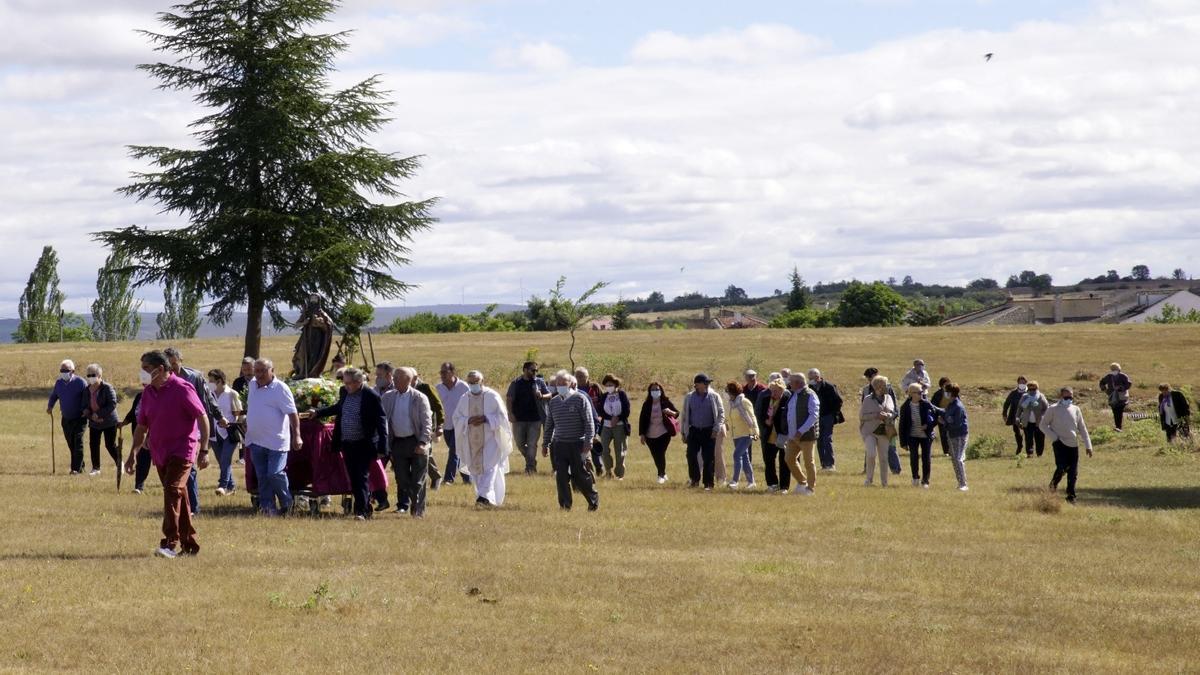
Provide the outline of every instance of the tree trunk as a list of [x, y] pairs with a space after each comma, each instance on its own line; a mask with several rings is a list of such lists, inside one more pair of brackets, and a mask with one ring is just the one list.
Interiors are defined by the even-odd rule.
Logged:
[[261, 267], [248, 273], [253, 277], [248, 280], [247, 319], [244, 348], [244, 356], [251, 357], [256, 359], [260, 357], [262, 325], [262, 318], [265, 305]]
[[576, 341], [575, 332], [575, 328], [570, 329], [571, 345], [569, 351], [569, 360], [571, 364], [571, 372], [574, 373], [575, 369], [575, 363], [573, 357], [573, 352], [575, 347]]

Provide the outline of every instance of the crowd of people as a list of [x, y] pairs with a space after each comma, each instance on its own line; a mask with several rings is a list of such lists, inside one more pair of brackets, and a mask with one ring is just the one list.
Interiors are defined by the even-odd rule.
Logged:
[[[721, 386], [701, 372], [676, 405], [661, 382], [648, 383], [644, 397], [630, 395], [619, 376], [606, 373], [597, 384], [584, 367], [543, 377], [536, 362], [527, 362], [502, 393], [486, 385], [483, 373], [472, 370], [461, 380], [453, 362], [442, 363], [435, 387], [424, 382], [415, 368], [376, 364], [373, 383], [365, 371], [334, 360], [334, 376], [342, 384], [336, 404], [300, 413], [289, 385], [276, 376], [271, 360], [245, 358], [232, 383], [220, 368], [202, 373], [184, 365], [182, 351], [173, 347], [141, 355], [141, 389], [124, 417], [119, 416], [117, 391], [94, 362], [79, 377], [74, 363], [64, 359], [47, 406], [49, 414], [58, 405], [71, 458], [71, 474], [84, 474], [83, 435], [88, 431], [92, 477], [101, 474], [100, 444], [124, 471], [135, 476], [134, 493], [143, 493], [151, 465], [156, 469], [164, 490], [163, 537], [156, 555], [167, 558], [199, 552], [193, 520], [201, 508], [196, 476], [214, 454], [219, 468], [217, 496], [237, 493], [234, 465], [250, 461], [258, 484], [257, 506], [265, 516], [285, 515], [293, 509], [294, 495], [286, 472], [289, 453], [302, 450], [301, 421], [333, 419], [333, 451], [340, 453], [349, 478], [352, 517], [364, 521], [392, 507], [387, 487], [371, 490], [372, 474], [391, 466], [396, 480], [396, 512], [424, 518], [428, 491], [459, 482], [473, 486], [479, 509], [503, 506], [511, 452], [519, 452], [527, 475], [539, 473], [539, 450], [555, 475], [559, 508], [570, 510], [578, 493], [592, 511], [599, 509], [598, 480], [624, 480], [632, 438], [649, 452], [659, 485], [669, 483], [667, 453], [676, 437], [685, 449], [687, 485], [710, 493], [716, 488], [757, 490], [753, 448], [758, 443], [765, 493], [815, 496], [820, 474], [838, 471], [833, 429], [847, 421], [843, 393], [814, 367], [805, 373], [783, 368], [761, 380], [753, 369]], [[950, 460], [958, 491], [969, 491], [965, 460], [971, 429], [960, 386], [944, 377], [935, 388], [922, 360], [917, 359], [896, 388], [875, 367], [864, 370], [865, 386], [856, 393], [858, 434], [862, 441], [864, 486], [884, 485], [902, 472], [899, 450], [907, 450], [913, 487], [930, 489], [934, 440]], [[1021, 376], [1004, 401], [1000, 415], [1013, 432], [1017, 453], [1041, 457], [1049, 439], [1055, 462], [1051, 490], [1066, 478], [1066, 500], [1075, 501], [1080, 449], [1092, 456], [1092, 442], [1071, 386], [1061, 387], [1053, 404], [1036, 382]], [[1165, 383], [1159, 387], [1159, 416], [1168, 440], [1190, 435], [1188, 398]], [[1132, 382], [1115, 362], [1099, 385], [1113, 412], [1115, 430], [1121, 431]], [[133, 447], [124, 461], [115, 436], [125, 426], [132, 427]], [[443, 474], [431, 451], [440, 440], [447, 447]], [[733, 469], [725, 464], [728, 447]]]

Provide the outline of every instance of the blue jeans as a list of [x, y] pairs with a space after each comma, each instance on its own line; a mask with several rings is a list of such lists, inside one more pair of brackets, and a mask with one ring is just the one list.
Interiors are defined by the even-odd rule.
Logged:
[[836, 415], [821, 415], [819, 421], [819, 433], [817, 447], [821, 468], [828, 469], [835, 467], [835, 461], [833, 443], [833, 434], [836, 421]]
[[218, 487], [233, 491], [235, 487], [232, 471], [233, 455], [238, 444], [228, 439], [222, 439], [218, 436], [213, 436], [212, 447], [219, 466], [219, 476]]
[[[445, 483], [453, 484], [459, 471], [460, 465], [456, 450], [456, 438], [454, 429], [444, 429], [443, 434], [448, 450], [448, 454], [444, 480]], [[470, 476], [464, 473], [460, 475], [464, 484], [470, 484]]]
[[199, 504], [199, 497], [197, 483], [197, 469], [194, 462], [187, 482], [187, 491], [189, 503], [190, 513], [194, 515], [198, 514], [200, 509]]
[[[258, 492], [260, 509], [267, 513], [285, 513], [291, 510], [292, 500], [286, 470], [288, 452], [284, 451], [277, 451], [251, 444], [249, 448], [252, 461], [254, 465], [259, 487]], [[278, 510], [276, 510], [276, 498], [278, 498]]]
[[732, 483], [737, 484], [742, 471], [746, 472], [745, 473], [747, 484], [754, 484], [753, 470], [750, 455], [752, 440], [750, 436], [745, 436], [734, 439], [733, 461], [733, 472]]

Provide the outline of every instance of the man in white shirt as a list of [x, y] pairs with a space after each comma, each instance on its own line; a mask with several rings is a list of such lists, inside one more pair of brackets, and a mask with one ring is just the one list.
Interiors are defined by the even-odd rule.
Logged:
[[509, 470], [509, 456], [513, 450], [513, 439], [505, 401], [499, 393], [485, 385], [482, 373], [472, 370], [467, 376], [468, 394], [456, 401], [450, 419], [458, 439], [463, 470], [470, 473], [477, 494], [476, 505], [481, 508], [499, 507], [504, 503], [506, 486], [505, 475]]
[[382, 403], [388, 422], [390, 452], [398, 490], [397, 513], [403, 513], [408, 509], [414, 518], [423, 518], [425, 513], [426, 489], [430, 449], [432, 442], [432, 411], [428, 398], [421, 392], [411, 386], [415, 371], [408, 367], [401, 367], [394, 370], [394, 388], [385, 394]]
[[259, 358], [253, 365], [254, 378], [248, 383], [245, 442], [250, 453], [259, 487], [258, 495], [260, 508], [265, 515], [287, 514], [293, 503], [286, 472], [288, 451], [299, 451], [302, 447], [299, 428], [299, 419], [293, 395], [289, 387], [275, 377], [272, 360]]
[[[448, 484], [453, 484], [460, 465], [456, 447], [456, 439], [454, 419], [454, 413], [463, 396], [469, 393], [469, 384], [457, 378], [455, 366], [452, 362], [444, 362], [439, 369], [440, 381], [436, 386], [436, 391], [443, 404], [445, 421], [443, 427], [443, 435], [445, 439], [448, 451], [444, 482]], [[464, 484], [469, 484], [472, 478], [464, 471], [461, 475]]]
[[1075, 503], [1076, 497], [1076, 484], [1080, 443], [1084, 445], [1088, 458], [1093, 456], [1092, 443], [1080, 409], [1073, 402], [1073, 391], [1071, 387], [1063, 387], [1060, 391], [1060, 400], [1046, 411], [1040, 424], [1042, 430], [1051, 441], [1055, 458], [1056, 468], [1050, 486], [1055, 491], [1064, 474], [1067, 478], [1067, 502]]

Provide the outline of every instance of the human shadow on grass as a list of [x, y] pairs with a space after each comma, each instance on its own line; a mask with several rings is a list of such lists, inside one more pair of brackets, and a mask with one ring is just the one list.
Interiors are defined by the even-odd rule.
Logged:
[[1129, 508], [1156, 510], [1200, 509], [1200, 487], [1150, 487], [1135, 486], [1119, 488], [1081, 488], [1076, 491], [1081, 502], [1092, 503]]
[[0, 561], [51, 561], [55, 560], [72, 561], [132, 560], [146, 558], [145, 554], [137, 554], [128, 552], [100, 553], [71, 553], [67, 552], [47, 553], [21, 552], [0, 554]]

